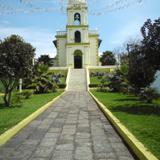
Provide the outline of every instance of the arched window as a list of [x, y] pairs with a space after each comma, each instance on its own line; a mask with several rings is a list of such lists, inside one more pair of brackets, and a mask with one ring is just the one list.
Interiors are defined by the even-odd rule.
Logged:
[[76, 25], [80, 25], [81, 23], [81, 15], [79, 13], [75, 13], [74, 16], [74, 24]]
[[75, 43], [80, 43], [81, 41], [81, 35], [80, 31], [76, 31], [75, 34]]

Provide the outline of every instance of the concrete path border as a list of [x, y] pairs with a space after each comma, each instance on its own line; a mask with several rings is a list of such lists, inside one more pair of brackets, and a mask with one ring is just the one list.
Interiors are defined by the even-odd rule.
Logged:
[[42, 113], [48, 109], [51, 105], [52, 104], [60, 98], [65, 92], [62, 93], [58, 96], [56, 97], [52, 100], [40, 108], [36, 111], [34, 112], [26, 118], [10, 129], [5, 132], [1, 135], [0, 136], [0, 146], [4, 144], [9, 140], [21, 130], [27, 125], [40, 115]]
[[117, 131], [128, 145], [131, 149], [136, 155], [140, 160], [158, 160], [158, 158], [153, 155], [147, 148], [145, 148], [143, 144], [136, 138], [135, 137], [119, 120], [119, 119], [116, 118], [98, 99], [89, 91], [90, 94], [97, 104], [107, 118], [115, 128]]
[[69, 90], [68, 89], [68, 87], [70, 76], [70, 72], [71, 68], [69, 66], [68, 69], [66, 81], [66, 86], [65, 91]]

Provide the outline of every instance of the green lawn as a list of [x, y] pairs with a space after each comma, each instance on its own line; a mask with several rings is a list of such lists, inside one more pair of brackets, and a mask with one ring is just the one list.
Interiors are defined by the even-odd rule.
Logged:
[[33, 95], [30, 99], [23, 100], [22, 106], [21, 107], [17, 106], [13, 106], [9, 108], [4, 107], [3, 105], [2, 96], [0, 96], [0, 134], [4, 133], [7, 130], [12, 127], [25, 118], [35, 111], [48, 102], [62, 93], [62, 91], [58, 91], [58, 92], [46, 94]]
[[59, 74], [64, 75], [64, 77], [60, 78], [60, 84], [65, 84], [66, 82], [66, 81], [68, 70], [49, 70], [49, 74], [50, 73], [58, 75]]
[[108, 68], [101, 69], [103, 68], [99, 69], [89, 69], [89, 72], [108, 72], [106, 73], [110, 72], [110, 69]]
[[137, 97], [136, 97], [129, 95], [124, 95], [120, 93], [108, 93], [96, 92], [95, 90], [91, 92], [103, 103], [103, 104], [107, 106], [107, 108], [111, 110], [114, 115], [135, 135], [148, 149], [160, 159], [160, 100], [158, 100], [152, 104], [148, 104], [140, 102]]
[[[101, 81], [102, 77], [95, 76], [91, 76], [90, 74], [90, 84], [94, 84], [97, 85], [101, 84]], [[92, 73], [98, 73], [96, 72], [101, 73], [107, 73], [111, 72], [111, 70], [107, 68], [105, 69], [89, 69], [89, 73], [91, 74]]]
[[101, 84], [101, 80], [103, 79], [96, 77], [90, 77], [90, 84], [99, 84], [97, 85]]

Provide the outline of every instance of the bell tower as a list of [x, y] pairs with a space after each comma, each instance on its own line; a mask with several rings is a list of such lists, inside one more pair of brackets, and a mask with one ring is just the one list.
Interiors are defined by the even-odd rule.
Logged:
[[67, 42], [70, 43], [83, 43], [88, 42], [88, 10], [86, 0], [70, 0], [68, 1], [67, 14], [68, 19], [67, 26]]
[[74, 25], [76, 24], [76, 20], [77, 22], [79, 19], [80, 25], [88, 25], [88, 11], [87, 4], [86, 0], [69, 0], [67, 9], [68, 17], [68, 25]]
[[65, 66], [73, 68], [84, 68], [87, 66], [96, 66], [99, 64], [98, 49], [100, 44], [98, 39], [99, 35], [97, 31], [95, 30], [89, 30], [88, 21], [88, 11], [87, 0], [68, 0], [67, 9], [67, 19], [66, 30], [64, 31], [58, 31], [56, 36], [57, 40], [56, 39], [55, 44], [57, 48], [57, 53], [58, 65], [61, 66]]

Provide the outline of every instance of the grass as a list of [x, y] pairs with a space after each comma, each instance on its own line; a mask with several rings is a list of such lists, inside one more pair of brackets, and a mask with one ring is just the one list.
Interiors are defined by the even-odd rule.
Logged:
[[49, 74], [50, 73], [58, 75], [59, 74], [64, 75], [64, 77], [61, 77], [60, 80], [60, 84], [65, 84], [66, 82], [67, 72], [69, 71], [65, 70], [49, 70]]
[[110, 69], [109, 68], [104, 68], [106, 69], [89, 69], [90, 72], [101, 72], [105, 73], [108, 72], [106, 73], [110, 72]]
[[50, 70], [47, 72], [54, 74], [61, 74], [65, 76], [66, 77], [67, 76], [67, 72], [69, 71], [65, 70]]
[[[96, 84], [97, 85], [101, 84], [101, 81], [102, 77], [94, 76], [90, 76], [90, 84]], [[96, 72], [103, 73], [109, 73], [110, 71], [111, 70], [107, 68], [105, 69], [90, 69], [89, 72], [92, 73], [98, 73]]]
[[101, 84], [101, 78], [98, 78], [97, 76], [95, 77], [90, 77], [90, 84], [99, 84], [97, 85]]
[[120, 93], [107, 93], [97, 92], [94, 90], [91, 92], [109, 109], [137, 138], [138, 139], [155, 155], [156, 155], [159, 160], [160, 158], [160, 99], [151, 104], [144, 103], [140, 101], [137, 97], [129, 95], [125, 95]]
[[23, 100], [22, 106], [16, 106], [16, 105], [9, 108], [5, 107], [4, 108], [2, 96], [0, 96], [0, 134], [4, 133], [4, 132], [18, 123], [25, 118], [45, 104], [62, 93], [62, 91], [58, 91], [58, 92], [46, 94], [33, 95], [30, 99], [27, 99]]

